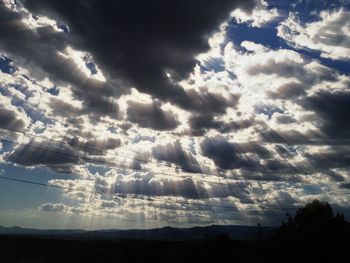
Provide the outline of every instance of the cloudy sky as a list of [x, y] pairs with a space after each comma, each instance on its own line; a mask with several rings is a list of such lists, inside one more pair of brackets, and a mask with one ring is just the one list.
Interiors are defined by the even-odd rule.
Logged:
[[168, 225], [180, 227], [215, 224], [249, 224], [278, 225], [287, 213], [316, 198], [327, 202], [350, 218], [350, 63], [350, 4], [349, 0], [327, 1], [300, 0], [296, 1], [228, 0], [213, 1], [189, 0], [166, 1], [118, 0], [0, 0], [0, 225], [45, 228], [148, 228]]

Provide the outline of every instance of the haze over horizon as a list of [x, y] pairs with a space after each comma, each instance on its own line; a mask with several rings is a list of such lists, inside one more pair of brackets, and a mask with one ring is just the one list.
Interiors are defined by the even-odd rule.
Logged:
[[234, 0], [205, 1], [195, 0], [160, 1], [120, 0], [0, 0], [0, 225], [47, 229], [131, 229], [156, 228], [165, 226], [182, 227], [213, 225], [278, 225], [287, 215], [315, 198], [328, 202], [348, 219], [350, 215], [350, 51], [350, 2], [346, 0], [327, 1], [305, 0], [296, 1]]

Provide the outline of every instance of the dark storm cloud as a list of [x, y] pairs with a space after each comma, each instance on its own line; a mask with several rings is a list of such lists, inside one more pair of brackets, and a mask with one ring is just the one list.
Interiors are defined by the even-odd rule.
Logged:
[[[126, 1], [119, 1], [115, 0], [103, 1], [92, 0], [88, 1], [68, 1], [40, 0], [36, 1], [24, 0], [24, 5], [32, 12], [38, 15], [45, 15], [69, 26], [69, 35], [65, 42], [77, 49], [90, 52], [97, 64], [110, 79], [122, 79], [130, 86], [134, 86], [141, 91], [148, 93], [159, 99], [173, 102], [187, 109], [205, 109], [204, 106], [194, 103], [191, 98], [192, 94], [186, 94], [183, 88], [173, 82], [187, 78], [196, 64], [196, 55], [209, 49], [208, 38], [228, 16], [232, 10], [239, 7], [249, 12], [254, 8], [255, 1], [231, 0], [212, 1], [188, 0], [166, 1], [157, 0], [147, 1], [136, 0]], [[120, 87], [111, 86], [110, 89], [120, 91]], [[171, 73], [171, 79], [167, 78], [167, 73]]]
[[192, 135], [196, 136], [200, 136], [204, 134], [207, 130], [211, 129], [215, 129], [223, 133], [226, 133], [233, 130], [237, 130], [247, 128], [252, 125], [253, 122], [250, 120], [245, 120], [233, 122], [227, 122], [215, 119], [215, 117], [226, 113], [228, 107], [235, 108], [239, 102], [240, 94], [232, 94], [228, 97], [224, 97], [224, 96], [218, 93], [210, 93], [206, 87], [200, 87], [199, 92], [195, 90], [191, 90], [187, 91], [188, 99], [190, 102], [191, 106], [195, 112], [189, 119], [189, 124], [191, 131]]
[[[217, 137], [213, 138], [207, 138], [201, 142], [200, 146], [204, 156], [206, 156], [213, 160], [214, 162], [219, 168], [224, 169], [250, 168], [250, 169], [256, 165], [256, 162], [247, 158], [243, 154], [253, 151], [254, 146], [244, 145], [241, 147], [233, 143], [228, 142], [225, 138], [221, 137]], [[257, 150], [264, 152], [263, 147]], [[258, 146], [255, 147], [259, 148]]]
[[342, 183], [341, 182], [340, 187], [344, 189], [349, 189], [350, 191], [350, 183]]
[[274, 148], [279, 155], [283, 158], [289, 158], [294, 156], [295, 154], [295, 152], [281, 145], [278, 145], [278, 144], [274, 146]]
[[190, 117], [189, 121], [190, 129], [191, 127], [191, 132], [193, 136], [201, 136], [205, 134], [208, 130], [213, 129], [214, 129], [222, 133], [227, 133], [233, 131], [237, 131], [243, 129], [249, 128], [250, 127], [254, 124], [254, 120], [253, 119], [249, 119], [234, 121], [228, 121], [216, 120], [213, 115], [207, 115], [203, 114], [201, 115], [197, 114]]
[[170, 111], [166, 111], [161, 108], [161, 103], [156, 100], [149, 104], [144, 103], [140, 103], [131, 101], [128, 102], [127, 119], [132, 122], [137, 123], [141, 127], [150, 128], [156, 130], [173, 130], [178, 126], [179, 122], [177, 117], [174, 113]]
[[279, 87], [275, 92], [269, 91], [268, 90], [268, 95], [273, 99], [277, 99], [277, 98], [289, 100], [297, 97], [306, 94], [307, 86], [302, 84], [303, 83], [295, 82], [289, 82], [291, 83], [287, 83]]
[[278, 131], [270, 129], [266, 130], [262, 130], [264, 131], [260, 132], [260, 136], [263, 142], [274, 143], [281, 143], [290, 145], [297, 144], [305, 144], [310, 141], [310, 138], [303, 134], [299, 132], [294, 130], [290, 131], [289, 130], [283, 131]]
[[81, 112], [79, 108], [75, 107], [75, 106], [55, 97], [51, 98], [50, 97], [49, 105], [53, 110], [54, 108], [54, 113], [55, 115], [59, 115], [64, 117], [71, 116], [75, 116], [75, 117]]
[[0, 128], [3, 128], [17, 131], [21, 131], [24, 129], [25, 125], [24, 121], [14, 112], [10, 110], [0, 107]]
[[111, 83], [104, 83], [100, 81], [91, 79], [82, 72], [77, 66], [73, 59], [63, 57], [57, 52], [64, 52], [69, 43], [69, 39], [64, 33], [56, 31], [51, 26], [40, 27], [33, 30], [29, 28], [23, 21], [23, 16], [7, 8], [2, 2], [0, 5], [0, 48], [16, 57], [22, 57], [25, 61], [26, 66], [30, 68], [30, 74], [37, 79], [43, 79], [47, 77], [56, 82], [57, 85], [64, 84], [71, 84], [73, 87], [73, 91], [76, 97], [83, 100], [85, 108], [84, 109], [86, 113], [98, 115], [108, 114], [115, 118], [119, 108], [109, 96], [117, 95], [116, 89], [110, 87]]
[[259, 142], [235, 143], [228, 142], [224, 137], [215, 137], [213, 138], [207, 138], [200, 144], [203, 155], [213, 160], [217, 167], [224, 170], [235, 169], [240, 169], [244, 178], [256, 180], [284, 180], [299, 181], [297, 177], [293, 178], [295, 174], [300, 174], [300, 170], [298, 168], [287, 162], [275, 159], [273, 154]]
[[320, 120], [318, 124], [322, 131], [326, 134], [331, 138], [336, 139], [350, 139], [350, 120], [349, 116], [350, 108], [350, 92], [331, 92], [321, 91], [316, 94], [310, 97], [305, 98], [301, 103], [303, 107], [307, 110], [314, 111], [321, 120]]
[[91, 139], [88, 140], [84, 142], [80, 142], [78, 138], [75, 138], [67, 140], [67, 143], [73, 148], [84, 152], [93, 155], [104, 155], [108, 149], [109, 150], [118, 148], [121, 144], [121, 140], [119, 139], [111, 138], [107, 138], [103, 140]]
[[332, 146], [327, 149], [318, 151], [318, 152], [313, 154], [307, 153], [306, 152], [305, 156], [308, 160], [311, 166], [318, 170], [336, 168], [348, 168], [350, 165], [350, 147], [348, 146]]
[[267, 128], [260, 132], [260, 138], [262, 142], [269, 143], [276, 143], [290, 145], [335, 145], [350, 144], [350, 140], [347, 138], [331, 138], [315, 130], [308, 130], [304, 132], [293, 130], [274, 130], [267, 127]]
[[177, 164], [183, 169], [187, 171], [200, 172], [201, 172], [201, 169], [199, 164], [194, 156], [189, 152], [184, 150], [180, 142], [178, 141], [172, 144], [161, 145], [153, 147], [152, 152], [154, 157], [158, 160], [164, 161], [172, 163]]
[[344, 182], [345, 180], [345, 178], [340, 174], [336, 172], [332, 171], [329, 171], [325, 174], [328, 176], [334, 181], [339, 182]]
[[252, 153], [257, 154], [260, 158], [264, 158], [264, 159], [272, 157], [272, 156], [269, 150], [268, 150], [263, 146], [262, 145], [255, 142], [246, 142], [244, 143], [236, 143], [234, 144], [237, 150], [237, 152], [245, 154], [246, 153]]
[[276, 122], [279, 124], [287, 124], [296, 123], [297, 121], [296, 119], [291, 116], [287, 115], [278, 115], [276, 118]]
[[234, 196], [244, 203], [250, 203], [252, 202], [248, 188], [250, 187], [247, 183], [239, 182], [230, 182], [226, 183], [216, 182], [207, 182], [199, 180], [195, 180], [189, 177], [183, 178], [158, 177], [151, 174], [145, 174], [141, 175], [135, 175], [131, 178], [124, 180], [119, 176], [111, 186], [103, 179], [95, 180], [95, 191], [100, 193], [107, 192], [122, 194], [133, 194], [151, 196], [181, 196], [187, 198], [192, 198], [194, 199], [214, 197], [219, 198], [225, 198], [230, 196]]
[[228, 107], [235, 107], [239, 101], [240, 95], [238, 94], [232, 94], [227, 98], [222, 95], [223, 94], [210, 92], [207, 87], [200, 87], [198, 91], [193, 89], [186, 92], [187, 96], [184, 100], [185, 103], [189, 105], [194, 110], [203, 114], [207, 113], [208, 114], [220, 114], [225, 113]]
[[189, 121], [189, 125], [191, 129], [191, 134], [194, 136], [202, 136], [210, 129], [220, 129], [221, 126], [225, 124], [221, 121], [215, 120], [213, 115], [206, 115], [202, 114], [204, 115], [195, 115], [190, 117]]
[[63, 144], [43, 142], [38, 142], [33, 140], [26, 144], [22, 144], [18, 146], [15, 150], [6, 157], [8, 161], [19, 164], [25, 166], [33, 166], [42, 164], [45, 165], [52, 166], [68, 164], [74, 164], [79, 163], [80, 159], [79, 157], [79, 153], [70, 147]]

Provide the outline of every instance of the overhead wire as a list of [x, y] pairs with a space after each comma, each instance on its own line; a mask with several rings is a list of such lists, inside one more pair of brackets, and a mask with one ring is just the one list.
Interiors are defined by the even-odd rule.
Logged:
[[[0, 176], [0, 180], [9, 181], [11, 182], [22, 183], [46, 187], [61, 189], [71, 191], [82, 192], [92, 194], [98, 194], [97, 192], [84, 189], [73, 188], [60, 185], [45, 183], [29, 180], [15, 178], [4, 176]], [[127, 198], [140, 200], [144, 201], [153, 202], [157, 201], [156, 198], [169, 198], [169, 196], [151, 196], [153, 197], [135, 195], [131, 194], [121, 194], [115, 193], [111, 194], [107, 192], [103, 194], [105, 194], [122, 198]], [[176, 201], [172, 200], [172, 203], [183, 205], [191, 205], [197, 207], [220, 208], [237, 210], [238, 211], [236, 206], [217, 205], [201, 204], [188, 202], [184, 202]], [[298, 207], [289, 206], [291, 207], [284, 207], [287, 209], [295, 209]], [[203, 200], [203, 198], [201, 199], [192, 198], [191, 200]], [[257, 210], [255, 209], [247, 208], [243, 210]], [[177, 196], [172, 196], [175, 197]]]
[[[71, 149], [79, 148], [89, 150], [96, 151], [100, 153], [105, 153], [105, 151], [97, 149], [90, 147], [86, 147], [82, 145], [78, 145], [74, 146], [70, 145], [68, 142], [47, 138], [43, 136], [38, 135], [30, 134], [24, 132], [2, 127], [0, 129], [10, 132], [14, 133], [21, 134], [30, 138], [31, 137], [48, 141], [65, 145], [73, 148]], [[153, 164], [158, 167], [160, 166], [168, 168], [172, 167], [170, 163], [167, 165], [161, 162], [155, 162], [134, 157], [130, 156], [122, 155], [118, 153], [109, 153], [109, 154], [125, 158], [142, 162], [146, 164]], [[195, 174], [199, 174], [213, 176], [220, 176], [220, 174], [207, 173], [202, 171], [197, 170], [189, 169], [185, 167], [180, 167], [182, 171], [189, 173]], [[132, 169], [130, 170], [150, 171], [146, 169], [127, 166], [123, 166], [120, 168]], [[74, 154], [68, 154], [73, 157], [73, 156], [81, 158], [86, 160], [90, 160], [94, 163], [96, 160], [89, 157], [85, 157], [73, 155]], [[10, 142], [16, 143], [16, 141], [8, 139], [3, 138], [2, 140], [6, 140]], [[161, 174], [166, 175], [175, 175], [170, 173], [161, 172]], [[113, 163], [105, 161], [105, 162], [110, 165]], [[49, 149], [40, 149], [44, 150], [51, 151]], [[31, 147], [33, 146], [27, 145], [25, 147]], [[65, 153], [57, 152], [60, 154], [67, 154]], [[94, 155], [97, 156], [99, 155]]]
[[[135, 170], [149, 172], [154, 172], [155, 174], [159, 174], [171, 176], [177, 176], [176, 174], [161, 172], [155, 172], [151, 170], [140, 168], [131, 167], [104, 160], [95, 159], [83, 156], [80, 156], [72, 154], [59, 151], [54, 151], [47, 148], [44, 148], [27, 144], [26, 147], [29, 147], [46, 151], [52, 152], [56, 154], [59, 154], [72, 157], [80, 158], [86, 161], [91, 161], [92, 163], [96, 163], [119, 168]], [[228, 179], [229, 182], [246, 182], [244, 183], [253, 182], [266, 182], [270, 183], [274, 181], [266, 180], [261, 180], [247, 179], [243, 176], [242, 179]], [[223, 185], [227, 185], [228, 183], [227, 181], [226, 183], [220, 182], [215, 182], [216, 184], [218, 183]], [[15, 143], [15, 141], [6, 139], [1, 139], [3, 140]], [[245, 188], [245, 186], [236, 185], [234, 186], [240, 188]], [[315, 189], [309, 189], [312, 190], [319, 190], [319, 188]], [[41, 137], [41, 139], [45, 139], [47, 138]]]
[[[104, 160], [94, 159], [89, 157], [76, 155], [58, 151], [53, 151], [47, 148], [43, 148], [36, 146], [32, 146], [27, 144], [26, 147], [30, 147], [38, 149], [45, 151], [49, 151], [53, 152], [57, 154], [67, 155], [73, 157], [79, 158], [86, 161], [90, 161], [93, 163], [98, 163], [110, 166], [115, 166], [119, 168], [129, 169], [134, 170], [138, 170], [150, 172], [154, 171], [146, 169], [140, 169], [133, 167], [118, 164]], [[68, 146], [72, 146], [68, 142], [60, 141], [52, 139], [37, 135], [30, 134], [5, 128], [0, 128], [7, 131], [16, 133], [20, 133], [28, 137], [34, 137], [53, 142], [56, 142], [62, 144], [67, 144]], [[247, 179], [244, 177], [238, 180], [230, 179], [230, 181], [237, 181], [241, 182], [243, 181], [247, 182], [249, 181], [260, 182], [271, 182], [271, 180], [257, 180]], [[156, 174], [171, 175], [175, 175], [169, 173], [159, 172], [155, 172]], [[2, 140], [14, 143], [17, 141], [2, 138]], [[197, 172], [199, 174], [217, 176], [219, 175], [214, 174], [209, 174]], [[137, 160], [137, 158], [127, 156], [121, 156], [123, 157]], [[84, 148], [90, 150], [95, 150], [92, 148], [83, 146], [80, 148]], [[33, 184], [42, 184], [42, 186], [49, 186], [49, 184], [37, 183]], [[275, 199], [280, 203], [277, 197], [272, 193]], [[64, 189], [63, 187], [54, 186], [52, 187]], [[212, 205], [204, 205], [207, 207], [212, 207]], [[149, 161], [142, 160], [143, 162], [148, 163]], [[102, 150], [94, 149], [97, 151], [104, 151]], [[67, 190], [77, 190], [75, 189], [66, 189]], [[117, 196], [121, 196], [123, 195], [115, 194]], [[234, 207], [225, 207], [231, 209]], [[284, 160], [289, 164], [288, 160]], [[193, 169], [189, 171], [194, 172]], [[301, 173], [305, 173], [303, 170]], [[320, 190], [318, 187], [316, 190]], [[143, 197], [142, 200], [146, 200]], [[224, 182], [220, 184], [225, 184]], [[184, 204], [189, 204], [188, 202]], [[219, 206], [224, 208], [224, 206]], [[119, 154], [114, 154], [117, 155]]]
[[[243, 179], [237, 180], [230, 179], [229, 182], [223, 183], [225, 182], [215, 182], [215, 184], [219, 184], [226, 185], [226, 186], [231, 182], [245, 182], [246, 184], [246, 185], [236, 185], [238, 184], [233, 185], [233, 187], [240, 188], [246, 188], [248, 182], [250, 181], [244, 178]], [[32, 146], [28, 145], [28, 147], [32, 147], [40, 150], [52, 152], [56, 154], [62, 154], [79, 158], [80, 156], [65, 153], [61, 152], [54, 151], [46, 148], [36, 147], [38, 146]], [[105, 165], [114, 166], [121, 167], [119, 164], [117, 164], [109, 162], [101, 162]], [[164, 173], [160, 172], [153, 172], [156, 174], [162, 174], [164, 175]], [[12, 142], [12, 141], [7, 139], [3, 139], [3, 140]], [[130, 167], [122, 167], [128, 169]], [[152, 172], [154, 171], [148, 170], [146, 171], [150, 171]], [[256, 181], [254, 180], [250, 180], [254, 182]], [[165, 174], [165, 175], [169, 175], [170, 174]], [[85, 159], [87, 159], [86, 157]]]
[[[120, 168], [130, 170], [146, 172], [152, 172], [156, 174], [158, 174], [170, 176], [179, 176], [179, 174], [165, 172], [163, 171], [154, 171], [154, 170], [137, 167], [134, 167], [113, 162], [105, 160], [97, 159], [90, 157], [79, 155], [74, 154], [42, 147], [28, 144], [27, 143], [24, 147], [41, 150], [43, 151], [50, 152], [61, 155], [66, 156], [77, 158], [92, 163], [104, 165], [112, 167]], [[224, 179], [233, 182], [240, 182], [244, 181], [246, 182], [250, 181], [255, 182], [270, 182], [268, 183], [274, 182], [270, 180], [258, 179], [244, 179], [246, 178], [240, 179], [226, 178]], [[218, 175], [199, 172], [197, 172], [197, 174], [202, 175], [208, 175], [212, 176], [221, 177]], [[6, 141], [12, 143], [18, 143], [14, 140], [9, 139], [7, 138], [1, 138], [1, 140]], [[51, 141], [51, 140], [42, 136], [41, 135], [40, 139]], [[185, 178], [189, 176], [180, 176], [181, 178]], [[6, 130], [8, 129], [3, 129]]]

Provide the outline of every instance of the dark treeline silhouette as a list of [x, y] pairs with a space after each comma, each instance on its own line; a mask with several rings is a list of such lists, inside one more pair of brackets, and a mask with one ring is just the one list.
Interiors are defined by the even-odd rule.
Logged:
[[332, 207], [326, 202], [322, 202], [318, 200], [314, 200], [303, 207], [298, 209], [294, 216], [287, 214], [288, 218], [286, 222], [282, 222], [281, 226], [270, 236], [260, 244], [262, 252], [265, 249], [270, 257], [276, 259], [280, 257], [282, 263], [284, 256], [286, 261], [297, 262], [305, 261], [310, 262], [350, 262], [349, 254], [350, 242], [350, 225], [345, 219], [344, 215], [338, 213], [334, 215]]
[[295, 215], [287, 215], [287, 221], [282, 223], [280, 227], [267, 235], [262, 233], [263, 229], [258, 223], [258, 236], [252, 240], [231, 240], [228, 235], [223, 234], [203, 240], [182, 241], [140, 240], [100, 240], [67, 237], [61, 236], [52, 237], [34, 236], [13, 236], [9, 235], [0, 237], [0, 262], [110, 262], [223, 262], [345, 262], [350, 262], [350, 226], [342, 214], [334, 214], [332, 208], [328, 203], [315, 200], [296, 211]]
[[347, 240], [349, 237], [349, 225], [346, 221], [344, 215], [338, 213], [334, 215], [332, 208], [327, 202], [322, 202], [318, 200], [314, 200], [314, 201], [301, 208], [296, 211], [296, 215], [293, 217], [288, 214], [288, 222], [282, 222], [281, 227], [277, 230], [273, 237], [280, 240], [294, 240], [296, 241], [314, 239], [318, 240], [339, 241]]

